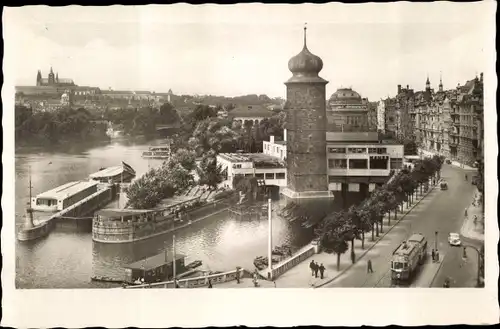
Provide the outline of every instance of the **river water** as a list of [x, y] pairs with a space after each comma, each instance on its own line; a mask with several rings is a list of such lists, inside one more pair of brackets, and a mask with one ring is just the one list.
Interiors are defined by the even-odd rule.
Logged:
[[[57, 228], [46, 237], [33, 242], [16, 242], [16, 288], [90, 288], [109, 287], [110, 285], [90, 281], [91, 275], [106, 276], [123, 278], [123, 265], [154, 255], [166, 249], [172, 250], [172, 232], [149, 239], [133, 243], [121, 244], [105, 244], [92, 242], [91, 232]], [[29, 199], [29, 170], [31, 170], [33, 195], [46, 191], [70, 181], [85, 179], [92, 173], [103, 167], [120, 165], [122, 160], [132, 166], [139, 175], [154, 167], [161, 165], [161, 160], [146, 160], [141, 158], [142, 152], [157, 141], [147, 143], [140, 140], [118, 140], [97, 145], [75, 144], [57, 149], [25, 148], [16, 149], [15, 161], [16, 171], [15, 191], [16, 197], [16, 229], [22, 224], [25, 207]], [[214, 271], [222, 271], [234, 269], [237, 265], [253, 270], [253, 258], [266, 255], [268, 239], [268, 224], [266, 219], [251, 221], [231, 218], [224, 212], [175, 232], [176, 244], [176, 252], [186, 255], [189, 261], [202, 259], [204, 268]], [[273, 244], [289, 243], [296, 248], [300, 248], [311, 240], [313, 231], [301, 227], [297, 221], [292, 223], [276, 216], [273, 220]]]

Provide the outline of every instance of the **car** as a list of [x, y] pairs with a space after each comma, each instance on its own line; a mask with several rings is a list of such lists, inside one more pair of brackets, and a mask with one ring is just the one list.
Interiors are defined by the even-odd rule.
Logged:
[[451, 246], [460, 246], [461, 244], [461, 242], [460, 237], [458, 233], [449, 233], [448, 241]]
[[479, 179], [480, 178], [476, 175], [472, 177], [471, 182], [472, 185], [477, 185]]
[[442, 180], [440, 183], [440, 189], [442, 190], [446, 190], [448, 189], [448, 185], [446, 181]]
[[446, 164], [451, 164], [452, 162], [450, 159], [446, 159]]

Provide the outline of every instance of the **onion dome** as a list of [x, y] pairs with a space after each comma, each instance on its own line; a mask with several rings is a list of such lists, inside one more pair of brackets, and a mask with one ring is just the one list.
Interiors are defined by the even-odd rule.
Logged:
[[318, 76], [318, 73], [322, 70], [323, 66], [323, 62], [321, 58], [311, 53], [308, 49], [306, 43], [306, 27], [304, 27], [304, 45], [302, 51], [297, 55], [291, 58], [288, 63], [288, 69], [292, 72], [294, 76]]
[[336, 91], [336, 92], [332, 94], [330, 98], [330, 102], [338, 103], [353, 104], [361, 104], [362, 102], [362, 98], [359, 93], [358, 93], [350, 88], [341, 88]]

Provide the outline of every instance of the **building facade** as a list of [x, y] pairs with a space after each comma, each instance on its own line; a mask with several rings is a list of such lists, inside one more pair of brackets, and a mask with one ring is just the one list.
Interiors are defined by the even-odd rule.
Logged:
[[322, 59], [308, 51], [306, 40], [306, 28], [304, 28], [304, 44], [301, 52], [289, 60], [288, 67], [293, 75], [285, 84], [286, 88], [287, 100], [285, 105], [287, 134], [287, 153], [286, 157], [287, 169], [287, 187], [283, 193], [290, 198], [313, 198], [330, 197], [327, 180], [325, 179], [327, 171], [326, 162], [326, 84], [329, 82], [318, 76], [323, 67]]
[[431, 83], [429, 78], [425, 81], [425, 90], [415, 92], [407, 86], [406, 90], [398, 84], [398, 95], [394, 98], [385, 100], [383, 105], [379, 104], [379, 109], [384, 111], [386, 130], [395, 132], [396, 137], [414, 139], [422, 153], [429, 155], [440, 154], [453, 161], [472, 166], [479, 160], [483, 158], [483, 145], [484, 141], [483, 130], [484, 124], [483, 117], [484, 105], [482, 72], [480, 76], [468, 81], [465, 85], [445, 91], [441, 77], [437, 91], [431, 88]]
[[331, 95], [328, 104], [327, 116], [328, 122], [328, 131], [365, 131], [374, 130], [369, 116], [368, 101], [360, 96], [360, 94], [350, 88], [341, 88]]

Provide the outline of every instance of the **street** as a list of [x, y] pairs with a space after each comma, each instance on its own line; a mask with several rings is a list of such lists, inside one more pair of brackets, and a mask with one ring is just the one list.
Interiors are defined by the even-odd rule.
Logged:
[[[451, 247], [448, 242], [448, 233], [453, 232], [460, 233], [464, 218], [464, 210], [471, 202], [475, 187], [469, 182], [474, 172], [465, 170], [444, 164], [442, 171], [442, 178], [448, 182], [448, 190], [440, 190], [439, 185], [424, 199], [371, 250], [346, 273], [324, 287], [391, 287], [391, 280], [390, 261], [393, 252], [403, 240], [413, 233], [422, 233], [428, 238], [428, 252], [435, 248], [436, 243], [435, 232], [437, 232], [437, 245], [440, 256], [440, 262], [433, 263], [429, 254], [425, 264], [418, 269], [414, 278], [408, 285], [412, 287], [442, 287], [445, 278], [450, 278], [452, 287], [475, 287], [477, 271], [477, 255], [473, 249], [467, 249], [467, 261], [463, 262], [463, 247]], [[367, 273], [367, 259], [371, 259], [373, 266], [374, 273]], [[470, 240], [462, 238], [462, 243], [471, 243]], [[465, 172], [469, 175], [469, 180], [465, 181]]]

